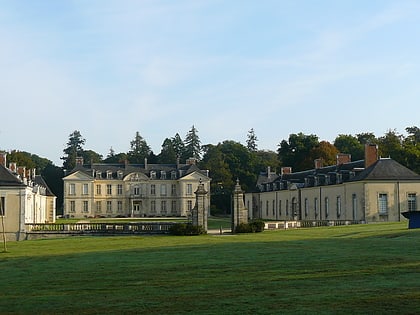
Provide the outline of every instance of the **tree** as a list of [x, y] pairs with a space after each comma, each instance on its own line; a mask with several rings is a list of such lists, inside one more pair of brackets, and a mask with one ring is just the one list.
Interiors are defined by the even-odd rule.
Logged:
[[103, 156], [98, 153], [91, 150], [85, 150], [82, 152], [82, 156], [85, 163], [101, 163]]
[[174, 137], [171, 140], [173, 148], [177, 158], [181, 158], [184, 156], [185, 146], [184, 142], [183, 141], [178, 133], [176, 133]]
[[278, 157], [280, 161], [282, 166], [290, 166], [295, 171], [301, 171], [313, 168], [313, 160], [317, 158], [311, 155], [312, 150], [319, 145], [318, 137], [312, 134], [310, 135], [306, 135], [302, 133], [298, 134], [290, 134], [288, 141], [284, 140], [283, 139], [279, 145], [278, 151]]
[[379, 155], [385, 157], [391, 157], [402, 164], [404, 160], [403, 155], [403, 149], [402, 142], [403, 144], [403, 139], [402, 135], [398, 134], [396, 130], [388, 130], [383, 137], [378, 138]]
[[258, 142], [257, 136], [256, 136], [253, 128], [252, 128], [248, 131], [247, 138], [247, 142], [246, 140], [248, 150], [252, 152], [258, 151], [257, 150], [257, 140]]
[[361, 134], [356, 134], [358, 140], [362, 145], [369, 144], [376, 144], [377, 142], [377, 140], [374, 134], [372, 133], [359, 133]]
[[163, 143], [161, 151], [158, 157], [158, 159], [159, 163], [163, 164], [167, 164], [176, 163], [177, 157], [177, 155], [174, 148], [172, 140], [168, 138], [166, 138]]
[[136, 164], [140, 164], [144, 162], [144, 159], [148, 157], [151, 152], [151, 150], [149, 146], [142, 136], [140, 135], [138, 131], [137, 130], [134, 140], [130, 142], [131, 149], [128, 153], [128, 160], [132, 163]]
[[324, 166], [333, 165], [335, 165], [339, 151], [336, 147], [327, 141], [321, 141], [318, 146], [314, 147], [311, 151], [310, 155], [313, 157], [317, 158], [321, 158], [323, 161]]
[[403, 140], [404, 155], [405, 159], [403, 164], [420, 175], [420, 129], [417, 127], [406, 127], [406, 131], [409, 135]]
[[336, 137], [334, 141], [334, 145], [340, 152], [341, 153], [351, 154], [352, 160], [356, 161], [364, 159], [364, 145], [359, 141], [357, 137], [350, 135], [345, 135], [341, 134]]
[[187, 134], [184, 142], [185, 144], [184, 159], [193, 158], [200, 160], [201, 154], [201, 142], [198, 136], [198, 131], [195, 127], [194, 125], [193, 125], [190, 130]]
[[63, 164], [63, 168], [69, 170], [70, 170], [74, 168], [76, 163], [76, 157], [81, 156], [82, 156], [83, 152], [83, 145], [85, 144], [85, 140], [82, 136], [80, 132], [81, 131], [75, 130], [74, 132], [69, 135], [69, 140], [67, 143], [67, 147], [63, 150], [64, 154], [64, 156], [60, 158], [64, 161]]

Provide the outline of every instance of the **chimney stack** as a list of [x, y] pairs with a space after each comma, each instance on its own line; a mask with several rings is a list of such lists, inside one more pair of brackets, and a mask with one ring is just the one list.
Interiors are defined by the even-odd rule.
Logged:
[[144, 159], [144, 166], [145, 170], [148, 170], [148, 161], [146, 156]]
[[281, 167], [281, 175], [287, 174], [291, 174], [292, 172], [292, 168], [290, 167]]
[[351, 161], [351, 154], [339, 153], [338, 153], [336, 157], [336, 162], [337, 166], [344, 164], [350, 163]]
[[76, 166], [83, 166], [84, 161], [83, 158], [84, 157], [76, 157]]
[[6, 164], [7, 166], [7, 161], [6, 156], [7, 158], [7, 153], [5, 152], [0, 152], [0, 165], [5, 166], [3, 167], [7, 167]]
[[375, 144], [365, 144], [365, 168], [367, 168], [375, 163], [378, 159], [378, 146]]
[[315, 168], [315, 169], [319, 169], [323, 167], [323, 158], [319, 158], [314, 160]]

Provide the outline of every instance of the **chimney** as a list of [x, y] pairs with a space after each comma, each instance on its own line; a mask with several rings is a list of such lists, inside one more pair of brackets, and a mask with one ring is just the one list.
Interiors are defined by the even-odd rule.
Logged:
[[378, 159], [378, 146], [375, 144], [365, 144], [365, 168], [367, 168], [375, 163]]
[[269, 166], [267, 166], [267, 176], [270, 176], [271, 172], [271, 167]]
[[179, 169], [180, 165], [180, 160], [179, 156], [177, 156], [176, 163], [176, 168]]
[[26, 178], [26, 167], [24, 166], [20, 166], [17, 169], [18, 176], [19, 174], [21, 178], [22, 179]]
[[84, 161], [83, 158], [84, 157], [76, 157], [76, 166], [83, 166]]
[[6, 166], [7, 164], [7, 158], [6, 160], [7, 153], [5, 152], [0, 152], [0, 165], [5, 166], [3, 167], [8, 167]]
[[292, 168], [290, 167], [281, 167], [281, 175], [287, 174], [291, 174], [292, 172]]
[[339, 153], [338, 153], [336, 157], [336, 162], [337, 166], [344, 164], [350, 163], [351, 161], [351, 154]]
[[315, 159], [314, 162], [315, 169], [319, 169], [323, 167], [323, 158], [317, 158], [319, 159]]
[[148, 170], [148, 161], [146, 156], [144, 159], [144, 166], [145, 170]]
[[186, 160], [186, 164], [189, 165], [195, 165], [196, 163], [196, 159], [192, 157], [190, 157], [190, 158]]

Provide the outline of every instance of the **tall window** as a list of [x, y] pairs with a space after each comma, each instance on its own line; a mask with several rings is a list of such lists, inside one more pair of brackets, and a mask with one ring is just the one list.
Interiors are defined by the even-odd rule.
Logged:
[[305, 198], [304, 203], [305, 218], [306, 217], [307, 217], [309, 213], [309, 203], [307, 198]]
[[171, 187], [171, 194], [172, 196], [176, 196], [176, 184], [172, 184]]
[[190, 211], [192, 210], [192, 202], [193, 201], [189, 200], [187, 202], [187, 210]]
[[140, 187], [136, 186], [135, 186], [133, 190], [134, 195], [139, 196], [140, 194]]
[[155, 184], [151, 184], [150, 189], [151, 187], [151, 195], [155, 195], [156, 193], [156, 188]]
[[352, 205], [353, 219], [356, 220], [357, 216], [357, 196], [356, 194], [352, 194]]
[[75, 211], [75, 201], [70, 201], [70, 209], [69, 209], [71, 213], [74, 213]]
[[166, 196], [167, 192], [167, 188], [166, 184], [161, 184], [160, 187], [160, 195], [162, 196]]
[[5, 197], [1, 197], [0, 200], [0, 216], [5, 216], [6, 212], [5, 203]]
[[107, 184], [107, 194], [110, 195], [112, 194], [112, 185], [111, 184]]
[[97, 195], [101, 195], [101, 185], [96, 185], [96, 193]]
[[267, 199], [266, 204], [266, 215], [268, 218], [269, 212], [269, 202]]
[[325, 217], [328, 218], [329, 214], [329, 199], [327, 196], [325, 199], [325, 206], [324, 204], [325, 210]]
[[174, 199], [171, 203], [171, 211], [173, 214], [177, 212], [176, 202]]
[[337, 218], [339, 218], [341, 215], [341, 196], [337, 196], [336, 203]]
[[123, 188], [122, 184], [118, 184], [117, 187], [117, 193], [118, 195], [122, 195], [123, 193]]
[[272, 214], [274, 218], [275, 215], [275, 200], [273, 200], [272, 203]]
[[290, 215], [289, 214], [289, 200], [286, 200], [286, 216]]
[[416, 193], [409, 193], [407, 197], [408, 203], [408, 211], [415, 211], [417, 210]]
[[85, 213], [89, 212], [88, 203], [88, 201], [83, 201], [83, 212]]
[[165, 201], [161, 201], [161, 212], [162, 214], [166, 214], [167, 210], [167, 202]]
[[314, 206], [315, 218], [317, 218], [319, 213], [318, 204], [318, 198], [314, 198]]
[[82, 193], [83, 195], [87, 195], [88, 193], [88, 184], [83, 184], [82, 189]]
[[383, 193], [380, 193], [378, 196], [378, 210], [380, 215], [386, 215], [388, 212], [388, 195]]
[[156, 212], [156, 201], [152, 200], [154, 201], [151, 201], [151, 212]]
[[192, 184], [187, 184], [187, 195], [192, 195]]
[[101, 201], [97, 201], [96, 204], [96, 213], [102, 213], [102, 203]]
[[75, 185], [76, 184], [73, 183], [69, 184], [69, 195], [75, 195]]
[[112, 201], [107, 201], [107, 207], [106, 212], [108, 213], [112, 213]]
[[123, 206], [121, 205], [123, 205], [122, 201], [117, 201], [117, 211], [118, 213], [122, 213], [123, 211]]
[[282, 214], [282, 202], [280, 199], [279, 204], [279, 216], [283, 215]]

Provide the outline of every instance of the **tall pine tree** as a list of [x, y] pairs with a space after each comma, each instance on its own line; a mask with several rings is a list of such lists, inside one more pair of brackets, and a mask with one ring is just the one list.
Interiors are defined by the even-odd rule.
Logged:
[[63, 160], [63, 168], [67, 170], [70, 170], [74, 168], [76, 164], [76, 157], [81, 156], [83, 156], [83, 145], [85, 144], [85, 140], [82, 136], [80, 132], [81, 131], [76, 130], [74, 131], [69, 136], [69, 140], [67, 143], [67, 147], [63, 150], [64, 154], [64, 156], [60, 158]]
[[148, 157], [151, 152], [151, 150], [149, 146], [145, 140], [140, 134], [137, 130], [134, 140], [133, 139], [130, 143], [131, 149], [128, 153], [128, 159], [130, 163], [139, 164], [144, 163], [144, 159]]
[[200, 160], [201, 154], [201, 142], [198, 135], [198, 131], [195, 127], [194, 125], [193, 125], [190, 130], [187, 134], [184, 141], [185, 145], [185, 150], [184, 159], [193, 158]]

